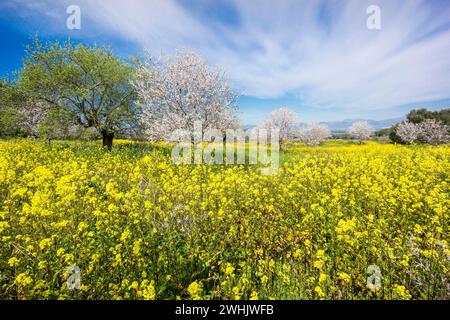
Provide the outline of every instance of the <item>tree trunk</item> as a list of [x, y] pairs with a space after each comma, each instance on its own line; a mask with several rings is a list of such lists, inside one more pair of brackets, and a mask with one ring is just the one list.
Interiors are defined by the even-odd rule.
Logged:
[[103, 147], [107, 147], [107, 148], [110, 152], [112, 149], [114, 134], [115, 133], [111, 133], [106, 130], [102, 130], [103, 146]]

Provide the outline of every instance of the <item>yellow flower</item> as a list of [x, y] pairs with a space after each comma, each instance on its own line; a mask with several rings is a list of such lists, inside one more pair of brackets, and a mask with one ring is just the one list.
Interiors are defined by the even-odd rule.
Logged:
[[[64, 267], [80, 265], [82, 269], [82, 295], [98, 299], [183, 299], [242, 299], [279, 298], [296, 295], [318, 299], [337, 296], [347, 299], [374, 298], [374, 293], [364, 296], [365, 287], [391, 286], [375, 293], [378, 299], [436, 299], [446, 293], [439, 280], [448, 276], [450, 255], [447, 209], [450, 205], [448, 173], [450, 169], [450, 145], [434, 146], [419, 145], [409, 146], [370, 142], [359, 145], [349, 141], [326, 141], [323, 146], [310, 147], [297, 142], [285, 142], [280, 170], [274, 175], [260, 175], [260, 165], [174, 165], [169, 151], [175, 145], [162, 142], [137, 142], [118, 140], [114, 152], [105, 152], [97, 142], [55, 141], [50, 144], [34, 139], [0, 140], [0, 253], [5, 270], [0, 273], [4, 299], [67, 299], [77, 292], [64, 290], [48, 275], [61, 274]], [[390, 270], [388, 275], [367, 272], [369, 265], [368, 257], [379, 265], [379, 270]], [[404, 283], [405, 270], [414, 279], [423, 280]], [[326, 272], [330, 265], [338, 269], [335, 274]], [[297, 291], [295, 284], [306, 282]], [[193, 282], [183, 283], [190, 276]]]
[[261, 278], [261, 282], [262, 284], [266, 284], [268, 280], [268, 277], [265, 275], [264, 274]]
[[15, 257], [11, 257], [8, 261], [8, 265], [11, 267], [13, 267], [17, 265], [19, 261], [20, 260]]
[[99, 254], [93, 254], [91, 257], [91, 262], [94, 263], [95, 263], [99, 260], [100, 256]]
[[22, 274], [17, 275], [14, 282], [15, 284], [21, 287], [26, 287], [32, 283], [32, 278], [26, 274], [24, 273], [20, 273]]
[[323, 250], [318, 250], [316, 254], [317, 259], [324, 259], [325, 257], [325, 251]]
[[301, 254], [302, 251], [300, 249], [296, 249], [296, 250], [293, 255], [294, 258], [298, 258]]
[[325, 262], [322, 260], [316, 260], [313, 264], [314, 267], [318, 269], [322, 269], [324, 265]]
[[196, 281], [193, 281], [189, 286], [187, 290], [191, 299], [196, 300], [200, 300], [201, 298], [200, 293], [201, 295], [202, 289], [202, 284]]
[[411, 295], [409, 291], [407, 290], [405, 286], [401, 285], [394, 285], [394, 295], [395, 293], [397, 297], [401, 299], [411, 299]]
[[250, 296], [250, 300], [259, 300], [258, 293], [256, 291], [252, 291], [251, 295]]
[[131, 233], [128, 228], [121, 234], [120, 240], [121, 242], [125, 242], [130, 238], [131, 234]]
[[56, 255], [59, 257], [63, 255], [65, 253], [65, 249], [63, 248], [59, 248], [57, 251]]
[[115, 256], [115, 261], [113, 263], [114, 266], [118, 266], [122, 264], [122, 257], [120, 253], [117, 253]]
[[72, 254], [65, 254], [61, 257], [64, 259], [65, 263], [69, 265], [73, 265], [74, 263], [74, 255]]
[[351, 279], [350, 275], [346, 274], [348, 273], [342, 272], [338, 272], [338, 279], [339, 279], [346, 283], [350, 283]]
[[87, 224], [84, 222], [80, 222], [78, 225], [78, 229], [81, 233], [86, 227], [87, 229]]
[[403, 255], [402, 260], [400, 262], [401, 265], [405, 267], [409, 267], [409, 256], [407, 255]]
[[325, 295], [325, 294], [322, 289], [318, 286], [316, 286], [314, 290], [315, 293], [320, 297], [324, 297]]
[[155, 300], [156, 296], [156, 293], [154, 285], [154, 281], [151, 281], [149, 284], [147, 280], [144, 280], [142, 286], [143, 287], [142, 292], [142, 296], [144, 300]]
[[39, 246], [41, 250], [47, 249], [46, 248], [51, 246], [52, 242], [52, 239], [51, 238], [48, 238], [44, 239], [39, 242]]
[[138, 239], [140, 240], [134, 241], [133, 246], [133, 255], [137, 256], [141, 255], [140, 254], [141, 247], [140, 246], [142, 242], [142, 239]]
[[225, 270], [226, 275], [233, 275], [234, 273], [235, 268], [232, 265], [228, 264]]
[[0, 221], [0, 233], [7, 229], [9, 227], [9, 223], [6, 221]]
[[319, 283], [325, 282], [327, 280], [328, 276], [325, 274], [321, 273], [319, 277]]

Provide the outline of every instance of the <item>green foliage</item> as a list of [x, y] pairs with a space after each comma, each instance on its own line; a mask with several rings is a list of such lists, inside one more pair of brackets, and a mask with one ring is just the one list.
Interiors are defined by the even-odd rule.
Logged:
[[19, 116], [16, 110], [16, 109], [9, 107], [1, 107], [0, 110], [0, 136], [17, 136], [21, 135], [20, 126], [18, 125], [19, 121]]
[[49, 109], [44, 119], [40, 124], [38, 130], [39, 136], [48, 140], [54, 139], [73, 138], [77, 138], [76, 132], [70, 132], [73, 127], [76, 131], [79, 127], [72, 124], [76, 123], [76, 115], [70, 110], [64, 108], [54, 107]]
[[407, 114], [407, 118], [409, 122], [416, 123], [420, 123], [428, 119], [434, 119], [438, 121], [442, 122], [447, 125], [450, 125], [450, 108], [444, 109], [437, 111], [430, 111], [424, 108], [420, 108], [422, 109], [416, 109], [412, 110]]
[[404, 143], [401, 138], [397, 135], [397, 131], [398, 123], [391, 128], [389, 135], [389, 138], [393, 143], [404, 144]]
[[390, 135], [392, 131], [392, 126], [391, 128], [387, 128], [376, 131], [375, 134], [376, 137], [385, 137]]
[[68, 41], [64, 43], [55, 42], [41, 43], [38, 39], [34, 39], [33, 45], [27, 47], [23, 70], [19, 73], [18, 85], [26, 93], [29, 98], [45, 102], [52, 110], [49, 114], [52, 119], [47, 119], [43, 132], [50, 132], [53, 124], [58, 124], [54, 131], [61, 129], [59, 120], [61, 116], [67, 123], [78, 124], [86, 128], [93, 127], [102, 132], [113, 134], [130, 127], [136, 119], [138, 108], [134, 103], [135, 93], [130, 81], [134, 73], [132, 67], [114, 56], [113, 52], [109, 49], [95, 46], [90, 48], [82, 44], [75, 45]]
[[0, 136], [19, 136], [23, 134], [21, 130], [20, 121], [20, 115], [18, 111], [18, 106], [26, 100], [7, 78], [0, 80]]

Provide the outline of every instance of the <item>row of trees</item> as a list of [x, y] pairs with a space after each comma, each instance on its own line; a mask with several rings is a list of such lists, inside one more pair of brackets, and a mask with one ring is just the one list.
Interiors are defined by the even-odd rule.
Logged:
[[[223, 69], [209, 67], [205, 60], [192, 51], [178, 51], [172, 59], [165, 55], [154, 57], [149, 54], [143, 59], [133, 59], [129, 64], [116, 57], [110, 49], [96, 46], [90, 47], [80, 44], [54, 42], [42, 43], [36, 37], [27, 49], [22, 68], [13, 77], [0, 80], [0, 135], [19, 136], [38, 136], [50, 139], [91, 139], [101, 134], [104, 146], [111, 150], [114, 137], [121, 136], [154, 140], [170, 140], [174, 132], [181, 129], [192, 133], [195, 121], [202, 121], [202, 130], [217, 129], [224, 133], [228, 129], [237, 129], [239, 125], [236, 103], [238, 96], [229, 85]], [[420, 109], [411, 111], [407, 116], [408, 121], [397, 125], [389, 131], [392, 141], [403, 143], [422, 142], [433, 144], [447, 143], [449, 139], [448, 131], [450, 119], [450, 109], [437, 112]], [[318, 124], [300, 127], [297, 113], [287, 108], [280, 108], [270, 113], [260, 127], [265, 129], [276, 128], [280, 129], [280, 142], [290, 139], [297, 139], [308, 145], [316, 145], [331, 136], [331, 131], [326, 125]], [[348, 131], [349, 136], [360, 141], [370, 139], [374, 129], [366, 122], [355, 122]]]
[[0, 85], [0, 134], [6, 135], [41, 136], [49, 138], [81, 138], [101, 134], [104, 146], [111, 150], [114, 137], [120, 135], [149, 139], [164, 140], [176, 129], [192, 130], [194, 121], [202, 121], [204, 130], [213, 127], [222, 130], [237, 128], [236, 102], [237, 96], [228, 84], [224, 72], [219, 69], [208, 67], [205, 61], [192, 51], [177, 52], [173, 60], [163, 55], [157, 59], [149, 55], [144, 59], [133, 59], [132, 63], [127, 63], [115, 57], [110, 49], [95, 46], [91, 48], [81, 44], [74, 45], [69, 41], [64, 43], [54, 42], [43, 43], [34, 38], [33, 44], [27, 47], [22, 69], [17, 72], [13, 80], [3, 79]]
[[402, 144], [423, 143], [434, 145], [444, 144], [450, 142], [450, 108], [444, 109], [437, 111], [430, 111], [423, 108], [410, 111], [406, 116], [407, 120], [400, 123], [387, 130], [391, 141]]
[[[305, 127], [300, 126], [298, 113], [285, 107], [283, 107], [270, 112], [260, 127], [264, 129], [269, 129], [278, 128], [280, 131], [280, 141], [281, 143], [287, 140], [297, 140], [311, 146], [317, 145], [321, 142], [331, 137], [331, 131], [327, 125], [323, 124], [313, 123]], [[365, 121], [356, 121], [348, 130], [348, 134], [353, 138], [361, 142], [370, 138], [374, 132], [374, 129]]]
[[43, 44], [38, 39], [34, 39], [33, 44], [27, 47], [22, 69], [17, 72], [14, 81], [8, 82], [4, 81], [4, 91], [15, 97], [17, 101], [5, 101], [4, 106], [16, 115], [17, 122], [3, 123], [3, 127], [17, 127], [22, 134], [34, 136], [38, 135], [50, 138], [61, 136], [65, 137], [78, 136], [85, 132], [89, 132], [91, 128], [102, 135], [104, 145], [111, 149], [113, 139], [116, 132], [123, 131], [134, 127], [139, 108], [133, 103], [136, 94], [131, 82], [134, 72], [132, 67], [114, 56], [111, 50], [98, 47], [88, 47], [81, 45], [74, 46], [70, 41], [65, 43], [53, 42]]
[[[450, 109], [445, 109], [438, 111], [430, 111], [426, 109], [417, 109], [409, 112], [406, 117], [408, 121], [404, 121], [388, 129], [380, 130], [377, 134], [378, 136], [389, 135], [391, 142], [405, 144], [418, 143], [422, 143], [434, 145], [444, 144], [450, 142]], [[301, 127], [297, 113], [290, 109], [284, 107], [270, 112], [260, 127], [265, 129], [276, 128], [280, 129], [280, 138], [281, 142], [288, 140], [297, 140], [312, 146], [317, 145], [321, 142], [331, 137], [331, 131], [325, 124], [311, 124], [306, 127]], [[347, 129], [347, 136], [361, 142], [365, 140], [369, 140], [375, 133], [373, 128], [365, 121], [356, 121]]]
[[399, 124], [396, 128], [395, 132], [395, 136], [399, 139], [401, 143], [408, 144], [419, 142], [435, 145], [448, 143], [449, 139], [449, 128], [445, 125], [433, 119], [427, 119], [420, 123], [415, 123], [406, 121]]

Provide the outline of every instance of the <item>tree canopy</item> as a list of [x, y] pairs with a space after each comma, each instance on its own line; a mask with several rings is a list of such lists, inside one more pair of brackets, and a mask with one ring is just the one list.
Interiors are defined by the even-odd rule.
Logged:
[[2, 79], [0, 82], [0, 135], [5, 136], [17, 136], [21, 135], [20, 116], [18, 111], [20, 106], [24, 101], [24, 99], [12, 86], [9, 79]]
[[423, 108], [419, 109], [414, 109], [410, 111], [407, 115], [407, 118], [409, 122], [418, 124], [428, 119], [432, 120], [433, 119], [440, 122], [444, 123], [446, 125], [450, 125], [450, 108], [443, 109], [438, 111], [432, 111], [426, 109], [426, 108]]
[[238, 127], [238, 121], [236, 113], [237, 106], [235, 105], [238, 95], [232, 90], [224, 73], [221, 69], [208, 66], [205, 60], [192, 50], [178, 51], [171, 60], [166, 54], [156, 58], [149, 56], [147, 61], [140, 63], [137, 68], [134, 85], [138, 93], [138, 99], [143, 108], [141, 120], [148, 139], [159, 140], [173, 140], [173, 133], [180, 129], [193, 132], [195, 121], [201, 121], [203, 131], [212, 128], [224, 131], [228, 129], [234, 129]]
[[96, 46], [90, 47], [81, 44], [75, 45], [69, 41], [62, 43], [57, 41], [44, 44], [35, 38], [33, 44], [27, 47], [23, 67], [18, 76], [17, 86], [30, 99], [44, 103], [46, 107], [42, 112], [46, 112], [50, 116], [63, 116], [64, 120], [72, 119], [74, 123], [87, 128], [94, 127], [103, 137], [103, 145], [111, 149], [114, 136], [116, 133], [131, 129], [140, 109], [134, 104], [135, 92], [131, 83], [134, 72], [133, 67], [114, 56], [110, 49]]
[[400, 123], [395, 125], [389, 129], [389, 137], [392, 142], [397, 143], [410, 143], [417, 140], [426, 143], [436, 144], [445, 143], [448, 139], [448, 134], [444, 135], [446, 129], [449, 134], [450, 122], [450, 108], [443, 109], [436, 111], [432, 111], [425, 108], [411, 110], [406, 116], [407, 122]]

